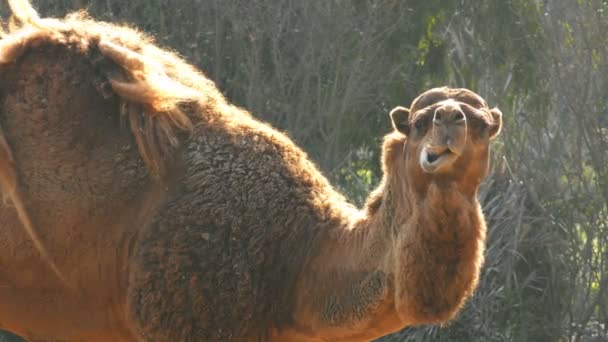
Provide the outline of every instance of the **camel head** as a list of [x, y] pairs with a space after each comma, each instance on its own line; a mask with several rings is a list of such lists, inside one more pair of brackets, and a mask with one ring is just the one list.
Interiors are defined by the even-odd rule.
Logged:
[[496, 108], [490, 109], [483, 98], [468, 89], [453, 89], [444, 87], [429, 90], [417, 97], [412, 103], [410, 108], [396, 107], [390, 114], [394, 129], [407, 137], [404, 143], [404, 152], [395, 155], [403, 161], [395, 160], [391, 163], [404, 162], [407, 175], [412, 178], [412, 184], [419, 188], [432, 182], [444, 183], [451, 181], [460, 182], [474, 192], [488, 172], [489, 154], [489, 141], [498, 135], [502, 122], [502, 113]]

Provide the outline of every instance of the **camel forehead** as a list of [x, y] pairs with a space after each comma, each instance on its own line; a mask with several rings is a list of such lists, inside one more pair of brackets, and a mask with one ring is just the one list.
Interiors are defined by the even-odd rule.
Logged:
[[439, 88], [434, 88], [427, 91], [417, 97], [412, 103], [409, 112], [414, 113], [424, 108], [448, 101], [452, 101], [452, 103], [459, 103], [457, 102], [465, 103], [473, 107], [481, 109], [482, 108], [488, 108], [486, 101], [479, 95], [465, 88], [452, 88], [443, 87]]

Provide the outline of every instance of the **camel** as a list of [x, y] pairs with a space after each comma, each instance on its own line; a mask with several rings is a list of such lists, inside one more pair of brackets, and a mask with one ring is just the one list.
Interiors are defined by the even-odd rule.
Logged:
[[452, 319], [475, 290], [483, 260], [486, 225], [475, 193], [489, 170], [489, 143], [501, 131], [501, 112], [471, 90], [443, 87], [430, 89], [414, 99], [409, 108], [397, 107], [389, 113], [393, 128], [382, 145], [383, 180], [360, 210], [334, 190], [307, 155], [285, 135], [228, 102], [208, 78], [173, 53], [158, 47], [152, 38], [129, 27], [99, 22], [80, 12], [61, 19], [41, 18], [26, 0], [9, 0], [13, 16], [0, 41], [0, 185], [6, 203], [0, 209], [0, 327], [36, 341], [367, 341], [412, 325], [444, 323]]

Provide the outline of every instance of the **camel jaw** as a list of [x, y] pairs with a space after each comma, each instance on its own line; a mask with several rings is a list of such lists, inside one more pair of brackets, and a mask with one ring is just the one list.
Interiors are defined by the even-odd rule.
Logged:
[[448, 166], [452, 164], [454, 160], [458, 158], [458, 153], [457, 153], [448, 147], [437, 147], [425, 146], [422, 150], [420, 154], [420, 165], [423, 171], [427, 173], [435, 173], [439, 172], [443, 170]]

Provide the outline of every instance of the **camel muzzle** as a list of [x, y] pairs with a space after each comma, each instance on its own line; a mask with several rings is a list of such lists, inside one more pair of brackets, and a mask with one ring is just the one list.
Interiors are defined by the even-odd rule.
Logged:
[[423, 170], [428, 173], [434, 173], [442, 171], [451, 164], [461, 155], [466, 143], [467, 130], [466, 117], [459, 104], [449, 99], [446, 103], [438, 107], [435, 111], [433, 119], [432, 129], [430, 133], [429, 141], [423, 147], [420, 154], [420, 165]]

